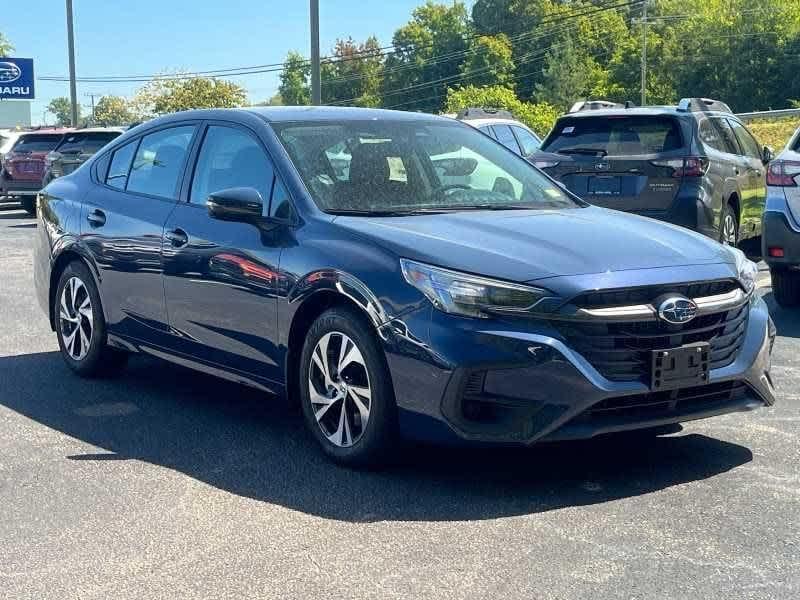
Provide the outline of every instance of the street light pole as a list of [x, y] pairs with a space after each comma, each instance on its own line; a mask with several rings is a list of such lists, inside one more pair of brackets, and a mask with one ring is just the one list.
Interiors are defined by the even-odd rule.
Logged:
[[76, 86], [75, 61], [73, 21], [73, 15], [72, 0], [66, 0], [66, 10], [67, 26], [69, 65], [70, 90], [71, 112], [71, 123], [73, 127], [78, 127], [78, 106]]
[[310, 24], [311, 46], [311, 101], [313, 105], [321, 105], [320, 45], [319, 38], [319, 0], [310, 0]]
[[646, 106], [647, 55], [647, 37], [648, 31], [647, 12], [649, 0], [645, 0], [643, 4], [643, 10], [641, 22], [642, 24], [642, 44], [641, 67], [641, 106]]

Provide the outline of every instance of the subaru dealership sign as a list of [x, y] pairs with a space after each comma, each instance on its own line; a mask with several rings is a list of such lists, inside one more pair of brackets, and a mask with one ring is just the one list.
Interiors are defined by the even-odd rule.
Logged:
[[25, 58], [16, 58], [0, 57], [0, 99], [20, 99], [31, 100], [35, 98], [34, 89], [34, 74], [33, 59]]

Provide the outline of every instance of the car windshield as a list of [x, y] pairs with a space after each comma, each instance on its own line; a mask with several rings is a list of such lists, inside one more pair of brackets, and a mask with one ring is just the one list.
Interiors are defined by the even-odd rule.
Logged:
[[54, 149], [62, 138], [63, 134], [37, 134], [22, 136], [18, 139], [13, 148], [13, 152], [23, 153], [34, 152], [48, 152]]
[[106, 144], [120, 135], [120, 132], [112, 131], [106, 132], [86, 132], [67, 134], [55, 150], [63, 154], [80, 153], [85, 153], [92, 154], [96, 152]]
[[668, 117], [654, 117], [632, 116], [606, 117], [587, 117], [567, 118], [560, 120], [540, 148], [544, 151], [565, 154], [574, 154], [624, 156], [656, 154], [680, 149], [682, 145], [680, 130], [675, 120]]
[[274, 123], [274, 127], [316, 204], [323, 210], [330, 213], [370, 215], [479, 210], [570, 208], [580, 205], [524, 160], [480, 132], [461, 123], [387, 120], [367, 121]]

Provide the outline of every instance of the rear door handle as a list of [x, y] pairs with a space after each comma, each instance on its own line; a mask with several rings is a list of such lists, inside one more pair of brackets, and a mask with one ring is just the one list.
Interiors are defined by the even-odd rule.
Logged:
[[188, 243], [188, 236], [186, 232], [181, 229], [177, 228], [175, 229], [165, 232], [165, 236], [170, 242], [174, 247], [182, 247]]
[[105, 214], [102, 210], [96, 209], [86, 215], [87, 220], [92, 227], [102, 227], [106, 222], [106, 218]]

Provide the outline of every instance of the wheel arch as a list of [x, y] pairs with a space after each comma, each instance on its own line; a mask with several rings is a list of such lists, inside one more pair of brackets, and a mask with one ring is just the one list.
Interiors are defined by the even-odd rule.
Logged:
[[99, 277], [93, 261], [80, 248], [77, 244], [73, 244], [60, 251], [53, 261], [50, 271], [50, 275], [48, 291], [48, 313], [51, 329], [55, 331], [55, 319], [53, 310], [55, 295], [59, 280], [64, 270], [70, 263], [78, 261], [84, 264], [92, 275], [93, 282], [99, 292], [100, 288], [99, 283]]

